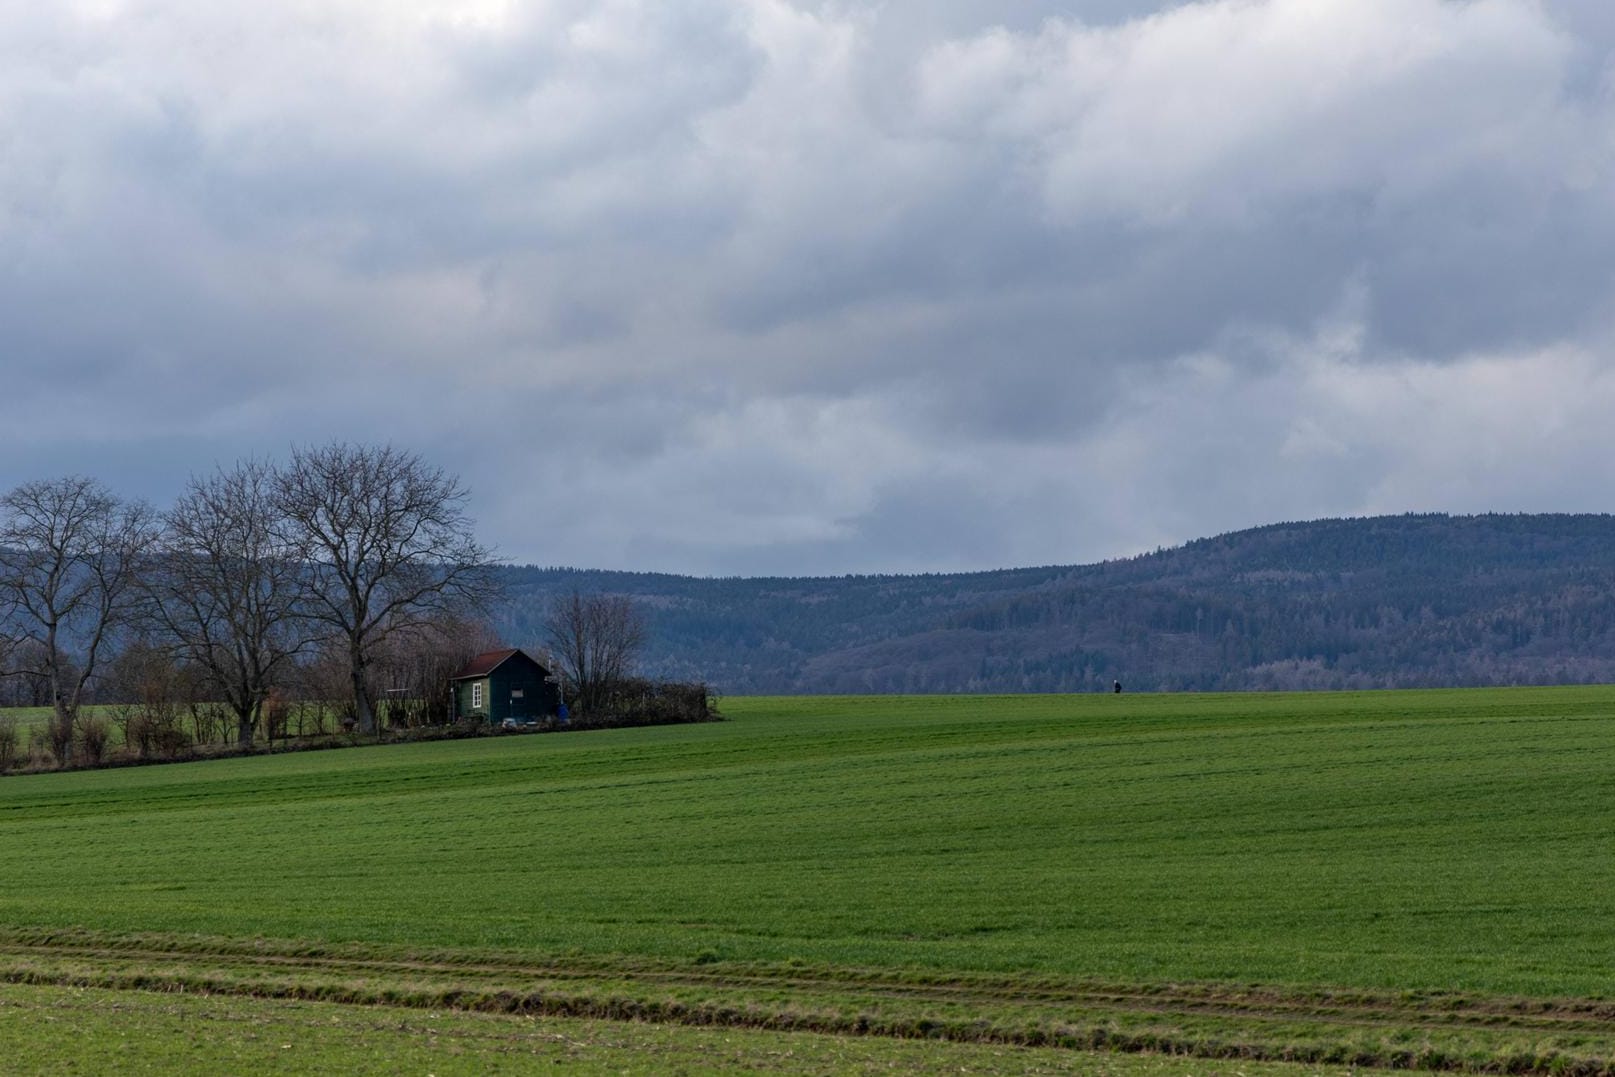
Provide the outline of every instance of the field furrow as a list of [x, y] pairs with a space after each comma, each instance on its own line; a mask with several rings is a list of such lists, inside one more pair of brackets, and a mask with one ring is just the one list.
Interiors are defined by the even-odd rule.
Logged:
[[431, 744], [0, 780], [0, 980], [30, 984], [741, 1028], [1393, 1068], [1588, 1074], [1615, 1072], [1615, 1003], [1609, 998], [1607, 955], [1615, 950], [1615, 694], [1599, 688], [1315, 695], [728, 700], [731, 721], [709, 726]]
[[1163, 1052], [1211, 1058], [1290, 1060], [1399, 1068], [1467, 1069], [1477, 1071], [1602, 1073], [1615, 1049], [1615, 1026], [1609, 1004], [1597, 1000], [1488, 998], [1478, 996], [1392, 997], [1355, 992], [1291, 991], [1214, 984], [1146, 985], [1022, 982], [1013, 977], [971, 976], [951, 982], [894, 972], [711, 965], [680, 968], [636, 960], [531, 960], [512, 955], [384, 954], [372, 948], [323, 948], [316, 954], [262, 940], [73, 937], [0, 940], [0, 980], [13, 983], [307, 1000], [458, 1011], [638, 1020], [708, 1027], [755, 1028], [1068, 1048]]

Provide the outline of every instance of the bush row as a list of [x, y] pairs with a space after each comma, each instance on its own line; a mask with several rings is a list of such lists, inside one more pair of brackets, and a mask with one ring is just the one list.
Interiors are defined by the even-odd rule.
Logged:
[[[296, 725], [312, 731], [292, 735], [285, 712], [273, 708], [265, 714], [268, 738], [249, 747], [192, 734], [183, 719], [190, 713], [174, 708], [121, 706], [110, 708], [109, 716], [82, 715], [74, 726], [71, 753], [62, 751], [53, 726], [35, 727], [26, 738], [16, 715], [0, 713], [0, 773], [33, 773], [61, 768], [67, 758], [77, 770], [202, 760], [251, 755], [518, 734], [529, 732], [562, 732], [720, 721], [715, 694], [704, 684], [626, 679], [615, 686], [594, 714], [580, 714], [564, 722], [553, 717], [519, 730], [504, 729], [475, 716], [452, 723], [389, 728], [370, 735], [328, 730], [321, 705], [322, 719]], [[222, 706], [209, 704], [190, 715], [196, 734], [208, 732], [208, 721], [222, 721]]]

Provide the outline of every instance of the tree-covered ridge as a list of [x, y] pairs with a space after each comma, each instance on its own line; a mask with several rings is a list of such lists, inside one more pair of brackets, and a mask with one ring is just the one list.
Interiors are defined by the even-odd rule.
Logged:
[[1200, 540], [1130, 560], [964, 574], [793, 579], [700, 579], [665, 575], [531, 568], [505, 569], [509, 603], [501, 619], [510, 638], [530, 638], [547, 595], [576, 588], [631, 595], [644, 605], [651, 623], [645, 658], [653, 675], [704, 677], [729, 692], [915, 691], [1090, 691], [1120, 679], [1131, 689], [1312, 688], [1615, 681], [1615, 517], [1607, 515], [1445, 515], [1433, 514], [1277, 524]]

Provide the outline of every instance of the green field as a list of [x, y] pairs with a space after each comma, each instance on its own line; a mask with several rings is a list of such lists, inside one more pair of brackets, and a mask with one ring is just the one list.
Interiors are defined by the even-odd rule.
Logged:
[[[584, 1019], [529, 1018], [404, 1008], [78, 988], [0, 985], [0, 1045], [8, 1072], [34, 1074], [342, 1074], [354, 1077], [418, 1073], [445, 1077], [558, 1072], [573, 1075], [644, 1075], [731, 1073], [857, 1075], [920, 1073], [1019, 1075], [1085, 1074], [1089, 1077], [1183, 1077], [1193, 1073], [1231, 1077], [1370, 1077], [1387, 1071], [1244, 1061], [1203, 1064], [1185, 1057], [1079, 1053], [1053, 1048], [1032, 1048]], [[70, 1049], [40, 1032], [54, 1023], [73, 1029]]]
[[634, 1017], [672, 1022], [1365, 1063], [1559, 1069], [1615, 1055], [1609, 964], [1615, 949], [1615, 688], [1341, 694], [729, 699], [723, 724], [412, 745], [0, 779], [0, 973], [13, 981], [190, 990], [570, 1017]]

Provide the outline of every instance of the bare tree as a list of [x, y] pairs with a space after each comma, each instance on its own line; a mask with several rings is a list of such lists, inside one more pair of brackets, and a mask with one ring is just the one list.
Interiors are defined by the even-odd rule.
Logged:
[[570, 595], [555, 596], [542, 625], [548, 650], [554, 655], [573, 690], [573, 701], [584, 714], [592, 713], [607, 698], [611, 686], [627, 676], [645, 638], [645, 623], [636, 605], [624, 595], [582, 595], [575, 591]]
[[138, 638], [130, 641], [117, 655], [103, 664], [105, 670], [97, 679], [97, 696], [104, 701], [115, 701], [116, 705], [109, 708], [112, 723], [121, 730], [123, 744], [144, 759], [154, 755], [174, 757], [190, 744], [181, 726], [185, 708], [212, 686], [201, 683], [203, 679], [194, 665], [176, 663], [173, 648]]
[[501, 638], [489, 624], [457, 617], [440, 617], [420, 626], [394, 633], [373, 656], [371, 670], [388, 695], [388, 724], [413, 726], [445, 722], [453, 715], [453, 676], [476, 655], [501, 648]]
[[311, 644], [309, 627], [302, 618], [309, 577], [299, 559], [300, 549], [289, 542], [278, 506], [275, 471], [265, 463], [248, 460], [204, 478], [193, 477], [184, 493], [164, 517], [160, 553], [144, 581], [152, 619], [179, 654], [202, 669], [236, 718], [236, 740], [243, 747], [250, 746], [266, 700], [283, 679], [299, 653]]
[[40, 658], [44, 648], [30, 640], [22, 640], [12, 619], [16, 609], [4, 596], [5, 589], [0, 588], [0, 603], [6, 604], [0, 611], [0, 638], [6, 641], [1, 647], [7, 652], [4, 662], [0, 662], [0, 706], [23, 707], [49, 706], [51, 697], [48, 680], [34, 671], [45, 667]]
[[377, 726], [366, 673], [377, 647], [392, 633], [483, 605], [492, 592], [491, 553], [474, 539], [463, 505], [469, 494], [456, 478], [423, 462], [418, 456], [395, 449], [336, 444], [295, 450], [289, 464], [277, 477], [277, 503], [286, 523], [288, 539], [299, 548], [311, 575], [309, 613], [347, 643], [355, 717], [361, 731], [374, 732]]
[[129, 619], [139, 558], [148, 550], [152, 537], [152, 512], [143, 502], [123, 503], [96, 480], [74, 476], [22, 484], [0, 499], [0, 601], [8, 610], [5, 635], [17, 646], [9, 674], [39, 678], [48, 683], [53, 711], [50, 732], [53, 747], [63, 764], [71, 761], [72, 741], [85, 688], [95, 674], [99, 658], [112, 633]]

